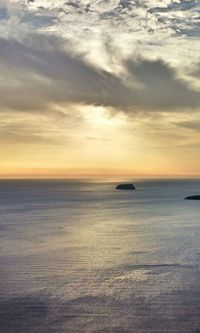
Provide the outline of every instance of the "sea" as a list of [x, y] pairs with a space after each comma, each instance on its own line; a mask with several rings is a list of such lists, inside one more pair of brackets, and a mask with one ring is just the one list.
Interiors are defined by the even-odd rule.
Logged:
[[0, 333], [7, 333], [200, 333], [200, 201], [184, 200], [184, 196], [200, 194], [200, 180], [183, 180], [159, 180], [135, 181], [136, 191], [115, 190], [116, 182], [87, 182], [60, 180], [0, 180]]

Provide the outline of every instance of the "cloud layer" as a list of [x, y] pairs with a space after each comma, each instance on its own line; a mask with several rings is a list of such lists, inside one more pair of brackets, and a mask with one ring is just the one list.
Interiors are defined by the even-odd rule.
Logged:
[[45, 109], [52, 103], [62, 103], [69, 104], [73, 103], [99, 105], [108, 106], [125, 112], [160, 110], [164, 109], [171, 110], [179, 108], [195, 108], [200, 106], [200, 96], [198, 91], [193, 88], [186, 80], [179, 78], [177, 71], [161, 60], [151, 60], [133, 57], [121, 62], [123, 69], [123, 74], [118, 75], [95, 67], [79, 57], [74, 55], [67, 50], [67, 43], [63, 40], [53, 36], [39, 35], [28, 35], [29, 38], [19, 42], [13, 39], [0, 39], [0, 46], [1, 78], [0, 87], [1, 107], [4, 108], [24, 110], [38, 110]]
[[[48, 146], [48, 156], [50, 160], [52, 152], [50, 145], [58, 147], [69, 142], [68, 152], [76, 166], [84, 162], [87, 169], [89, 160], [97, 164], [107, 155], [116, 163], [119, 152], [118, 136], [122, 137], [120, 142], [121, 156], [128, 156], [132, 148], [138, 155], [138, 166], [153, 148], [156, 157], [162, 155], [161, 149], [168, 147], [193, 147], [196, 155], [196, 147], [200, 147], [197, 135], [199, 128], [200, 92], [199, 35], [200, 1], [178, 0], [110, 0], [75, 0], [0, 0], [0, 95], [1, 145], [17, 144], [21, 147], [27, 144]], [[45, 159], [46, 148], [42, 147], [39, 157], [48, 165]], [[61, 152], [59, 156], [60, 163], [66, 163]], [[35, 149], [32, 165], [39, 150]], [[105, 146], [102, 139], [110, 144]], [[154, 150], [154, 145], [158, 148], [158, 153]], [[19, 165], [23, 164], [19, 158]], [[114, 120], [108, 121], [109, 117]]]
[[[2, 29], [2, 35], [0, 41], [1, 79], [0, 83], [1, 99], [1, 107], [25, 110], [40, 110], [47, 107], [52, 103], [78, 103], [109, 106], [124, 111], [152, 110], [186, 108], [196, 108], [200, 106], [200, 99], [198, 91], [192, 84], [192, 79], [198, 87], [199, 79], [196, 75], [185, 78], [187, 70], [195, 65], [195, 59], [189, 63], [187, 68], [176, 66], [178, 60], [174, 55], [171, 62], [170, 56], [167, 52], [170, 43], [181, 37], [186, 38], [197, 33], [198, 27], [197, 20], [199, 16], [200, 8], [198, 1], [135, 1], [131, 0], [95, 1], [45, 1], [41, 0], [29, 1], [14, 0], [9, 2], [0, 0], [0, 17]], [[163, 34], [167, 37], [165, 47], [161, 41]], [[120, 45], [125, 46], [124, 50], [120, 51]], [[100, 58], [104, 59], [104, 66], [101, 62]], [[122, 40], [117, 42], [120, 35]], [[127, 34], [131, 36], [127, 41]], [[158, 41], [154, 42], [157, 35]], [[136, 32], [137, 40], [134, 38]], [[107, 33], [103, 34], [107, 28]]]

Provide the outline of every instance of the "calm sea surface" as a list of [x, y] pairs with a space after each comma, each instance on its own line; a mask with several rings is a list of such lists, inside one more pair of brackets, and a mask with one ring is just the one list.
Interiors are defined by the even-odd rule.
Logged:
[[113, 183], [80, 183], [60, 181], [0, 181], [0, 333], [152, 333], [161, 332], [172, 333], [200, 333], [200, 202], [183, 200], [186, 195], [200, 194], [200, 180], [135, 182], [137, 191], [117, 191]]

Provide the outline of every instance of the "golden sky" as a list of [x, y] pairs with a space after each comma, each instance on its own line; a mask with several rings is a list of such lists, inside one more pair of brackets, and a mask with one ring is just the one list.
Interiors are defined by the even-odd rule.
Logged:
[[86, 1], [42, 0], [28, 1], [16, 0], [4, 1], [0, 0], [0, 172], [0, 178], [53, 177], [99, 179], [165, 177], [200, 177], [200, 65], [199, 60], [200, 38], [200, 30], [197, 20], [200, 7], [199, 1], [165, 1], [154, 0], [150, 1], [116, 0], [107, 1], [100, 0]]

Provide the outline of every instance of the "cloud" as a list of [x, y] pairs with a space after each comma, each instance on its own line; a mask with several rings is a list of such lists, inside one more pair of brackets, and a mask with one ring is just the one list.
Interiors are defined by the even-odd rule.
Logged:
[[72, 102], [90, 104], [106, 104], [114, 106], [120, 103], [118, 95], [123, 93], [127, 94], [128, 90], [124, 87], [119, 78], [103, 71], [99, 71], [87, 64], [82, 60], [69, 54], [64, 48], [63, 43], [54, 37], [39, 36], [37, 40], [32, 39], [33, 45], [29, 40], [28, 45], [23, 44], [15, 40], [0, 39], [0, 46], [2, 50], [0, 56], [2, 69], [1, 94], [1, 105], [9, 108], [30, 109], [40, 108], [50, 103], [70, 103]]
[[198, 119], [193, 119], [195, 120], [182, 121], [175, 124], [183, 128], [194, 130], [199, 132], [200, 128], [200, 120]]
[[[0, 1], [0, 17], [3, 21], [5, 36], [0, 37], [0, 71], [0, 88], [1, 108], [5, 108], [17, 110], [29, 110], [40, 111], [49, 109], [51, 104], [81, 104], [104, 105], [130, 114], [139, 111], [182, 110], [186, 108], [198, 108], [200, 104], [200, 95], [183, 76], [184, 71], [177, 67], [170, 65], [171, 60], [167, 52], [167, 44], [144, 38], [141, 44], [138, 40], [139, 49], [128, 53], [125, 60], [122, 53], [118, 52], [119, 48], [114, 40], [118, 35], [112, 34], [113, 30], [119, 33], [119, 27], [123, 24], [123, 33], [130, 28], [129, 23], [137, 29], [139, 39], [144, 31], [149, 34], [149, 29], [168, 29], [181, 22], [179, 29], [192, 29], [192, 24], [187, 15], [188, 21], [183, 20], [185, 13], [192, 10], [197, 14], [198, 10], [198, 1], [186, 1], [169, 3], [169, 1], [149, 1], [115, 0], [107, 2], [103, 0], [91, 2], [89, 7], [84, 1], [45, 1], [41, 0], [33, 1]], [[109, 64], [103, 68], [97, 67], [94, 57], [98, 38], [102, 46], [99, 48]], [[107, 34], [100, 33], [100, 38], [97, 32], [102, 29], [102, 24], [109, 28]], [[165, 20], [164, 27], [160, 27], [155, 16]], [[81, 29], [79, 28], [75, 16], [81, 14]], [[159, 57], [157, 50], [163, 48], [164, 57]], [[68, 23], [68, 35], [62, 36]], [[46, 32], [51, 28], [56, 30], [56, 35], [52, 32]], [[96, 41], [88, 43], [86, 36]], [[198, 75], [192, 75], [194, 80], [199, 81]], [[147, 52], [142, 52], [145, 48], [150, 50], [153, 55]], [[89, 53], [93, 55], [93, 60], [90, 64]], [[134, 49], [134, 44], [129, 43], [130, 49]], [[20, 28], [14, 29], [17, 21]], [[120, 67], [120, 71], [115, 71], [115, 66]], [[175, 15], [182, 10], [182, 16]], [[90, 30], [90, 35], [86, 33], [86, 29]], [[81, 32], [77, 36], [77, 29]], [[126, 21], [126, 26], [122, 23]], [[144, 54], [142, 58], [139, 54]], [[107, 23], [103, 22], [106, 18]]]
[[132, 57], [122, 62], [123, 70], [124, 74], [120, 76], [95, 67], [85, 61], [70, 50], [70, 44], [62, 39], [52, 35], [33, 34], [29, 34], [23, 42], [18, 41], [14, 39], [0, 39], [0, 52], [1, 72], [0, 89], [1, 107], [6, 108], [24, 110], [38, 110], [47, 109], [51, 103], [56, 104], [62, 103], [67, 104], [75, 103], [82, 104], [102, 105], [115, 108], [125, 112], [151, 110], [157, 110], [166, 109], [171, 110], [179, 108], [192, 108], [200, 106], [200, 94], [189, 86], [188, 82], [180, 78], [175, 70], [161, 60], [151, 60]]
[[177, 72], [161, 60], [156, 60], [152, 61], [139, 59], [139, 61], [133, 61], [129, 59], [126, 62], [128, 73], [138, 80], [144, 87], [140, 93], [139, 99], [139, 103], [142, 108], [148, 109], [148, 107], [151, 109], [169, 109], [198, 107], [200, 104], [200, 94], [189, 86], [188, 83], [179, 77]]
[[[54, 26], [54, 30], [58, 30], [62, 36], [66, 33], [63, 27], [68, 28], [68, 34], [71, 33], [73, 35], [80, 32], [80, 25], [82, 30], [87, 29], [95, 32], [97, 28], [108, 31], [113, 29], [116, 33], [120, 31], [137, 33], [139, 38], [141, 37], [141, 32], [149, 34], [155, 33], [158, 37], [160, 33], [170, 37], [173, 32], [183, 36], [188, 33], [191, 37], [198, 34], [198, 30], [199, 12], [200, 6], [199, 1], [195, 0], [187, 1], [189, 0], [176, 1], [162, 0], [114, 0], [110, 1], [100, 0], [91, 0], [89, 3], [83, 0], [76, 1], [72, 0], [64, 1], [66, 0], [41, 0], [33, 1], [11, 0], [8, 1], [10, 9], [18, 6], [21, 12], [17, 14], [23, 16], [27, 24], [34, 25], [36, 29], [50, 28], [48, 26]], [[5, 0], [3, 2], [5, 7]]]

